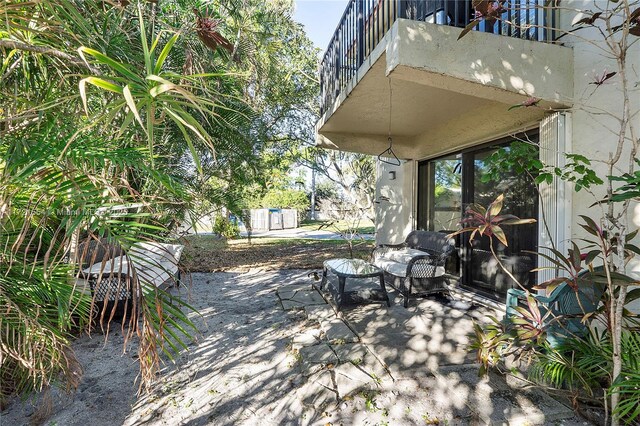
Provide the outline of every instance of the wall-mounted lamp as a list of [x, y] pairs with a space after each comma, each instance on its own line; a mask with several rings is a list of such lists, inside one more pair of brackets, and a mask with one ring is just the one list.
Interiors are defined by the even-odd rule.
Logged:
[[389, 180], [395, 180], [396, 178], [396, 171], [389, 171]]

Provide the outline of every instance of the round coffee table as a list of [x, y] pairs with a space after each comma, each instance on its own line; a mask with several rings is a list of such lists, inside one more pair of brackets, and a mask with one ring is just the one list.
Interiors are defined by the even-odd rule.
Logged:
[[338, 278], [339, 287], [338, 290], [338, 311], [340, 311], [345, 301], [345, 287], [347, 278], [358, 279], [373, 277], [378, 277], [383, 299], [390, 307], [390, 301], [385, 286], [383, 270], [370, 263], [360, 259], [354, 259], [338, 258], [328, 260], [323, 263], [323, 273], [322, 280], [320, 284], [320, 290], [321, 292], [327, 280], [327, 275], [329, 271], [335, 274]]

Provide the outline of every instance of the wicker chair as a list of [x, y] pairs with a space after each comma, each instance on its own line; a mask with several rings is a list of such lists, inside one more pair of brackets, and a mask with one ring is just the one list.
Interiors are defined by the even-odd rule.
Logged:
[[[404, 243], [395, 245], [379, 245], [372, 254], [372, 263], [385, 271], [385, 279], [389, 280], [391, 286], [397, 289], [404, 296], [404, 308], [408, 307], [408, 301], [411, 296], [439, 293], [450, 293], [446, 284], [445, 269], [447, 261], [455, 252], [454, 242], [441, 233], [428, 231], [412, 231], [407, 237]], [[421, 285], [420, 291], [414, 293], [414, 285], [417, 281]]]
[[113, 272], [101, 275], [97, 274], [90, 274], [87, 280], [97, 308], [95, 314], [102, 319], [115, 319], [128, 318], [132, 315], [134, 302], [133, 297], [133, 281], [131, 277], [126, 274]]
[[[178, 263], [184, 247], [180, 245], [151, 242], [141, 242], [133, 245], [128, 251], [126, 256], [120, 251], [121, 255], [110, 257], [104, 256], [101, 260], [84, 269], [82, 274], [88, 282], [94, 302], [102, 313], [108, 317], [119, 318], [130, 314], [136, 300], [137, 290], [145, 293], [154, 287], [160, 288], [167, 283], [179, 285], [181, 277]], [[93, 261], [98, 256], [91, 256]]]

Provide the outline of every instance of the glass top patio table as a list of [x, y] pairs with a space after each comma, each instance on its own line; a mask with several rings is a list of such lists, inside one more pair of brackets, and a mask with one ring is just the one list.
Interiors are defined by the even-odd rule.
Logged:
[[351, 277], [356, 278], [362, 278], [379, 276], [383, 271], [379, 268], [361, 259], [331, 259], [324, 262], [324, 267], [330, 270], [338, 276], [347, 278]]

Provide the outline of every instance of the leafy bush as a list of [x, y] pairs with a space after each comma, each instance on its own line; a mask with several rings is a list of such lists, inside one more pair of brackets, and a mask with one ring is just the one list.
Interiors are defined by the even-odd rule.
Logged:
[[557, 348], [546, 347], [544, 351], [537, 355], [537, 359], [528, 373], [530, 378], [537, 382], [559, 388], [585, 392], [590, 397], [596, 394], [599, 389], [608, 389], [608, 394], [617, 393], [621, 396], [617, 412], [623, 422], [630, 424], [640, 418], [640, 376], [638, 372], [640, 368], [640, 333], [624, 330], [621, 337], [622, 372], [617, 381], [613, 382], [611, 376], [613, 347], [610, 334], [606, 332], [590, 334], [587, 338], [570, 338]]
[[213, 227], [213, 232], [218, 234], [228, 239], [231, 239], [239, 237], [240, 232], [237, 224], [222, 216], [216, 216]]

